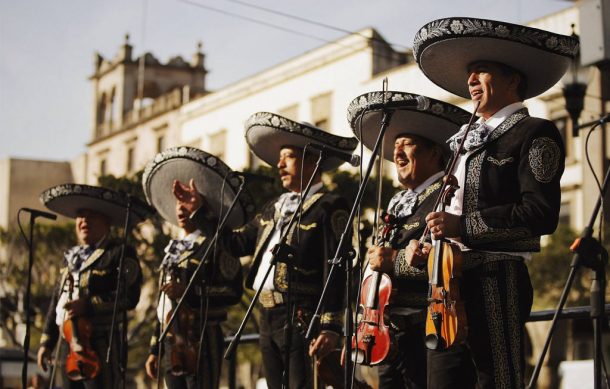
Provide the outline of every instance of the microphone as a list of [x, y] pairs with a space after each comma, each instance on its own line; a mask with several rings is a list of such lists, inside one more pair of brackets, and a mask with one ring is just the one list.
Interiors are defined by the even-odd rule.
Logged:
[[430, 105], [430, 100], [426, 97], [422, 96], [418, 96], [413, 99], [402, 100], [388, 101], [384, 103], [371, 104], [367, 108], [367, 110], [371, 110], [388, 109], [393, 110], [410, 109], [414, 109], [422, 111], [428, 109]]
[[583, 128], [598, 124], [602, 125], [609, 121], [610, 121], [610, 114], [608, 114], [598, 119], [589, 122], [583, 123], [573, 127], [573, 136], [578, 136], [578, 131]]
[[19, 209], [22, 210], [26, 212], [29, 212], [33, 218], [39, 217], [48, 218], [46, 219], [56, 220], [57, 216], [56, 214], [46, 212], [38, 210], [27, 208], [23, 208]]
[[360, 156], [355, 154], [351, 154], [333, 149], [326, 146], [312, 143], [308, 143], [307, 146], [324, 153], [326, 157], [334, 157], [346, 162], [355, 167], [360, 166]]

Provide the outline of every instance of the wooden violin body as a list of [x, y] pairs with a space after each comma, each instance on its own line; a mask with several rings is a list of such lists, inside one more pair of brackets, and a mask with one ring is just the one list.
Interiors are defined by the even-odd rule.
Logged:
[[[93, 330], [91, 321], [82, 317], [74, 317], [64, 321], [62, 328], [63, 335], [69, 346], [69, 352], [66, 358], [66, 373], [69, 379], [75, 381], [94, 379], [99, 373], [100, 369], [100, 361], [98, 356], [91, 346], [90, 339]], [[69, 294], [70, 300], [72, 299], [73, 287], [74, 281], [70, 272], [67, 281], [69, 284]]]
[[[391, 297], [392, 285], [391, 278], [386, 274], [375, 270], [365, 278], [361, 286], [361, 293], [359, 301], [359, 312], [361, 316], [355, 336], [352, 340], [352, 361], [364, 365], [371, 366], [379, 364], [387, 357], [391, 344], [389, 329], [384, 320], [385, 310]], [[405, 221], [390, 214], [385, 213], [381, 216], [384, 224], [380, 232], [377, 244], [382, 247], [387, 244], [395, 250], [399, 239], [398, 227]]]
[[[170, 370], [171, 374], [176, 376], [189, 375], [195, 375], [197, 371], [198, 352], [199, 348], [198, 315], [196, 310], [183, 305], [179, 310], [168, 332], [167, 338], [170, 345], [168, 352], [170, 353]], [[170, 271], [172, 281], [178, 281], [177, 272], [175, 268]], [[173, 307], [166, 315], [166, 324], [174, 313]]]
[[359, 309], [361, 316], [357, 330], [356, 335], [352, 340], [353, 360], [357, 363], [369, 366], [376, 365], [382, 362], [388, 354], [390, 347], [390, 339], [389, 328], [384, 322], [384, 311], [389, 302], [392, 288], [390, 276], [374, 270], [373, 273], [364, 279], [359, 304]]
[[426, 346], [432, 350], [445, 349], [456, 343], [463, 341], [467, 335], [466, 315], [464, 303], [461, 299], [459, 280], [461, 276], [462, 262], [462, 255], [458, 246], [444, 241], [437, 241], [429, 253], [428, 270], [430, 277], [430, 292], [426, 323]]

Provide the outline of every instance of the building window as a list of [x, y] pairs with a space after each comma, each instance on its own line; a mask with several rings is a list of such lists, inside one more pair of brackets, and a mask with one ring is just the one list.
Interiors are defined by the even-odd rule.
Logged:
[[571, 226], [571, 203], [568, 201], [561, 203], [559, 214], [559, 225], [562, 225]]
[[294, 121], [298, 121], [298, 107], [297, 103], [292, 105], [288, 106], [278, 110], [279, 115]]
[[107, 175], [107, 163], [106, 159], [102, 159], [100, 160], [99, 171], [99, 177]]
[[127, 160], [126, 167], [126, 172], [128, 173], [133, 171], [134, 170], [135, 160], [134, 161], [135, 147], [133, 146], [128, 146], [127, 151], [126, 162]]
[[165, 150], [166, 146], [165, 145], [165, 135], [159, 135], [157, 138], [157, 151], [158, 153], [164, 150]]
[[212, 154], [219, 158], [219, 159], [224, 160], [226, 147], [226, 131], [227, 130], [223, 129], [219, 131], [208, 136], [208, 151]]
[[329, 130], [331, 125], [330, 121], [331, 113], [331, 106], [332, 94], [331, 92], [319, 95], [311, 99], [311, 114], [312, 122], [315, 126], [325, 130]]

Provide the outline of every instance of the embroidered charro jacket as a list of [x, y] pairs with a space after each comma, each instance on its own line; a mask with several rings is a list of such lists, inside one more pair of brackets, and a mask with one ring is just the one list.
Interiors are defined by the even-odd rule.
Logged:
[[[227, 318], [226, 308], [239, 302], [243, 293], [241, 264], [238, 258], [231, 255], [218, 245], [216, 249], [210, 249], [207, 259], [199, 273], [195, 286], [191, 289], [185, 298], [186, 306], [198, 315], [196, 322], [200, 323], [199, 317], [204, 310], [207, 314], [208, 323], [218, 324]], [[187, 284], [196, 270], [208, 249], [211, 238], [205, 235], [200, 235], [195, 239], [193, 247], [181, 253], [178, 259], [171, 269], [166, 269], [162, 266], [160, 270], [160, 276], [163, 280], [168, 272], [172, 272], [172, 277], [178, 281]], [[157, 320], [154, 332], [150, 342], [150, 353], [158, 356], [158, 339], [162, 324]], [[167, 313], [173, 307], [169, 306], [163, 310]], [[199, 334], [200, 327], [194, 332]], [[205, 308], [206, 300], [208, 305], [207, 310]]]
[[[86, 299], [88, 305], [85, 317], [91, 319], [94, 333], [106, 333], [110, 328], [114, 306], [116, 286], [121, 250], [120, 241], [106, 240], [99, 245], [81, 265], [78, 286], [80, 299]], [[121, 296], [118, 301], [118, 312], [134, 309], [139, 300], [142, 281], [141, 269], [134, 249], [128, 246], [125, 251], [125, 255], [123, 263], [124, 267], [126, 294], [125, 299]], [[56, 306], [67, 279], [69, 272], [68, 264], [64, 262], [60, 272], [61, 276], [48, 309], [40, 345], [50, 348], [54, 347], [59, 337], [59, 328], [56, 323]]]
[[468, 156], [466, 162], [464, 189], [463, 212], [460, 218], [462, 243], [471, 249], [487, 251], [530, 252], [540, 250], [540, 235], [553, 233], [557, 225], [560, 205], [560, 179], [564, 170], [565, 156], [563, 143], [559, 132], [554, 124], [547, 120], [530, 117], [524, 107], [512, 114], [492, 132], [487, 143], [472, 151]]
[[430, 185], [417, 196], [412, 213], [404, 222], [399, 231], [398, 248], [398, 253], [395, 262], [394, 269], [394, 273], [390, 275], [392, 280], [392, 293], [390, 299], [390, 307], [425, 308], [428, 304], [427, 298], [428, 290], [428, 276], [426, 268], [420, 269], [409, 265], [406, 260], [404, 248], [409, 244], [410, 240], [419, 240], [426, 226], [425, 218], [432, 210], [442, 185], [442, 177]]
[[[328, 193], [318, 192], [307, 198], [303, 205], [301, 218], [295, 222], [288, 234], [286, 243], [295, 250], [295, 265], [292, 275], [291, 291], [299, 304], [305, 303], [315, 309], [330, 268], [328, 261], [334, 256], [340, 237], [344, 230], [348, 216], [348, 204], [345, 199]], [[253, 263], [246, 281], [246, 286], [252, 288], [262, 257], [280, 217], [279, 211], [275, 206], [276, 199], [264, 206], [261, 213], [243, 227], [227, 235], [228, 245], [236, 256], [253, 255]], [[331, 280], [320, 328], [341, 332], [344, 279], [344, 269], [338, 269]], [[287, 264], [280, 262], [274, 267], [273, 282], [276, 291], [283, 293], [288, 292], [288, 279]], [[343, 258], [352, 247], [344, 247]], [[347, 237], [346, 241], [351, 243], [351, 238]]]

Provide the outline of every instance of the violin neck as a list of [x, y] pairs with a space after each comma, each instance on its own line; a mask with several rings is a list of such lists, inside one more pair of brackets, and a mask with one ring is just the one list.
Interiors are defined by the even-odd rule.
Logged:
[[434, 259], [433, 264], [432, 273], [430, 277], [430, 284], [438, 286], [443, 286], [442, 267], [443, 250], [443, 246], [444, 240], [438, 240], [434, 242]]
[[373, 271], [369, 285], [369, 288], [366, 299], [366, 306], [370, 308], [375, 308], [378, 304], [379, 288], [381, 280], [381, 272], [377, 271]]

